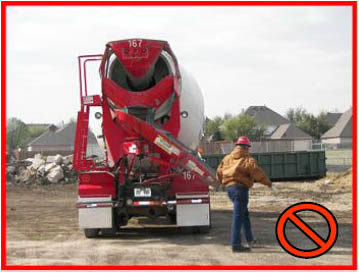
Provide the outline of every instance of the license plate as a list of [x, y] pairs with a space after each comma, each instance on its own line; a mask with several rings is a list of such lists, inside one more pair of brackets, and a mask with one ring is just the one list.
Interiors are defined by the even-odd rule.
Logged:
[[151, 197], [151, 189], [149, 188], [135, 188], [134, 191], [134, 196], [137, 197]]
[[125, 59], [129, 59], [144, 58], [148, 58], [148, 49], [144, 47], [138, 47], [134, 48], [124, 48], [122, 52], [122, 57]]

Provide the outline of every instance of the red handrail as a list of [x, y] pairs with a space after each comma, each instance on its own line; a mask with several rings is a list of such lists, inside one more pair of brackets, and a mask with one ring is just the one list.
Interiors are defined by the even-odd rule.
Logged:
[[[78, 56], [79, 77], [80, 99], [81, 105], [81, 109], [83, 109], [83, 99], [82, 99], [84, 95], [87, 96], [87, 73], [86, 66], [88, 61], [102, 61], [103, 54], [94, 54], [92, 55], [84, 55]], [[85, 89], [83, 91], [83, 87], [84, 85]], [[83, 65], [83, 70], [82, 68]]]

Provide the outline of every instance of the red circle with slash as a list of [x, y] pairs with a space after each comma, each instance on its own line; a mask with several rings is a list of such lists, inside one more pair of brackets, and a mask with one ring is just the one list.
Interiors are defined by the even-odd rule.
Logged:
[[[338, 224], [333, 214], [325, 207], [316, 203], [310, 202], [301, 202], [293, 205], [287, 208], [279, 217], [276, 224], [276, 236], [279, 243], [286, 252], [295, 257], [307, 259], [319, 257], [329, 251], [336, 242], [338, 234]], [[317, 248], [306, 250], [300, 249], [293, 245], [287, 238], [285, 232], [286, 225], [288, 221], [292, 222], [295, 226], [317, 245]], [[302, 211], [311, 211], [320, 214], [326, 221], [328, 225], [329, 231], [327, 238], [324, 239], [317, 233], [296, 214]]]

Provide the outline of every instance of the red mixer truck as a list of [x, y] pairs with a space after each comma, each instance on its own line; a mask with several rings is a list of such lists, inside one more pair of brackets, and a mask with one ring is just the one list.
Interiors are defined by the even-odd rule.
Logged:
[[[213, 173], [203, 162], [196, 151], [201, 136], [205, 119], [202, 93], [193, 77], [179, 66], [176, 58], [167, 42], [163, 41], [143, 39], [129, 39], [107, 43], [104, 55], [86, 55], [78, 57], [81, 107], [78, 113], [73, 166], [79, 173], [77, 208], [79, 212], [79, 227], [83, 229], [86, 237], [91, 238], [118, 231], [121, 226], [126, 226], [131, 217], [149, 217], [154, 219], [167, 216], [172, 224], [182, 227], [192, 227], [199, 231], [207, 231], [210, 226], [210, 207], [209, 184], [216, 188], [218, 184]], [[90, 113], [90, 109], [101, 109], [94, 116], [101, 121], [105, 156], [103, 161], [99, 162], [87, 156], [87, 141]], [[101, 83], [101, 92], [96, 95], [88, 95], [87, 80], [87, 66], [89, 62], [99, 62], [99, 71]]]

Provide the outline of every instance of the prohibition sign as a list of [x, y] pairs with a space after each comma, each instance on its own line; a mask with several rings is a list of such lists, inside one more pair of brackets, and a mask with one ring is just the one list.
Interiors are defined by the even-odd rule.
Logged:
[[[328, 209], [321, 205], [311, 202], [301, 202], [288, 207], [279, 217], [276, 224], [276, 236], [280, 245], [286, 252], [295, 257], [307, 259], [319, 257], [329, 251], [336, 242], [338, 234], [338, 224], [333, 214]], [[303, 232], [307, 237], [315, 243], [319, 247], [309, 250], [303, 250], [296, 247], [289, 242], [285, 233], [286, 222], [291, 221], [299, 230], [299, 232]], [[327, 239], [324, 239], [317, 233], [296, 214], [302, 211], [312, 211], [319, 214], [324, 217], [328, 225], [329, 231]]]

